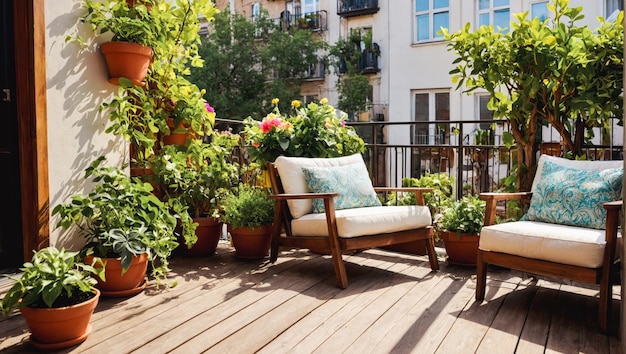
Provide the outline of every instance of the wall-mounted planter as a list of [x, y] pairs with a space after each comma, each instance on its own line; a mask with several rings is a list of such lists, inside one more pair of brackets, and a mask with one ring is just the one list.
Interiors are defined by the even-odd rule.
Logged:
[[123, 77], [129, 79], [133, 84], [143, 86], [146, 75], [153, 56], [152, 48], [138, 44], [126, 42], [106, 42], [101, 45], [101, 49], [106, 61], [109, 73], [109, 82], [119, 85], [119, 78]]

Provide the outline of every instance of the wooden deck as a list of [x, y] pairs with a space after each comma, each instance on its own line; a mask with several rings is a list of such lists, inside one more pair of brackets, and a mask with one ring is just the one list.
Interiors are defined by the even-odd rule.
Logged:
[[[216, 256], [201, 258], [174, 258], [171, 263], [172, 275], [179, 283], [173, 288], [159, 291], [153, 283], [143, 292], [131, 298], [102, 298], [91, 321], [92, 333], [84, 343], [62, 352], [67, 353], [230, 353], [342, 353], [562, 353], [621, 353], [619, 339], [599, 334], [597, 330], [597, 293], [595, 289], [522, 276], [522, 274], [500, 269], [490, 273], [485, 303], [474, 303], [475, 277], [474, 270], [446, 265], [442, 257], [440, 272], [431, 272], [426, 256], [405, 255], [381, 250], [370, 250], [345, 257], [350, 285], [345, 291], [335, 287], [332, 263], [327, 257], [309, 253], [305, 250], [284, 251], [276, 264], [270, 265], [263, 261], [244, 261], [236, 259], [227, 244], [220, 244]], [[20, 315], [0, 320], [0, 352], [23, 353], [35, 352], [28, 342], [28, 330]], [[614, 288], [614, 315], [619, 318], [619, 286]]]

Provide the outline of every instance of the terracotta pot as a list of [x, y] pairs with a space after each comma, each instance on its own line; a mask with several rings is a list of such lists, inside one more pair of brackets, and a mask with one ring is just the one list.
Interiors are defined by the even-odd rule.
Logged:
[[441, 235], [448, 257], [448, 263], [461, 266], [476, 266], [479, 241], [479, 235], [461, 234], [459, 238], [456, 232], [443, 231]]
[[194, 218], [193, 221], [199, 224], [196, 230], [196, 234], [199, 240], [190, 248], [185, 245], [184, 240], [181, 240], [181, 247], [184, 254], [188, 256], [211, 256], [215, 253], [218, 243], [221, 237], [223, 224], [215, 219], [210, 217], [205, 217], [201, 218]]
[[[142, 291], [145, 287], [147, 282], [146, 278], [146, 274], [148, 262], [148, 257], [146, 253], [133, 257], [131, 265], [126, 272], [122, 274], [121, 258], [101, 258], [106, 263], [105, 270], [105, 282], [98, 278], [98, 287], [102, 292], [102, 296], [115, 297], [121, 297], [134, 295]], [[93, 259], [92, 255], [85, 257], [85, 264], [91, 264]]]
[[101, 50], [105, 58], [109, 72], [109, 82], [119, 85], [119, 78], [124, 77], [130, 80], [133, 84], [143, 86], [145, 77], [153, 55], [152, 49], [146, 46], [134, 43], [114, 41], [101, 44]]
[[272, 225], [267, 225], [252, 229], [253, 228], [246, 227], [234, 228], [229, 225], [228, 224], [227, 229], [231, 236], [232, 242], [235, 249], [235, 256], [239, 258], [254, 259], [263, 258], [268, 255], [271, 242]]
[[54, 350], [68, 347], [76, 345], [84, 341], [88, 336], [90, 332], [89, 322], [100, 297], [100, 291], [96, 290], [95, 296], [84, 302], [74, 305], [57, 308], [38, 308], [26, 307], [19, 309], [30, 330], [31, 334], [31, 343], [37, 348], [49, 350]]
[[164, 145], [182, 145], [180, 146], [186, 145], [186, 141], [189, 134], [185, 132], [186, 133], [175, 133], [174, 131], [177, 129], [185, 129], [183, 125], [182, 120], [177, 127], [174, 127], [174, 118], [167, 118], [167, 124], [170, 130], [170, 135], [163, 135], [162, 141]]

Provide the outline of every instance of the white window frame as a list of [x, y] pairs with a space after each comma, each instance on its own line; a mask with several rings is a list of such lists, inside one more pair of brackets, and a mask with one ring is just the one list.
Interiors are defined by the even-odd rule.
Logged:
[[[415, 36], [414, 43], [424, 43], [444, 40], [443, 35], [438, 35], [439, 28], [435, 29], [434, 26], [434, 19], [435, 15], [444, 13], [448, 14], [448, 20], [447, 29], [450, 25], [450, 16], [449, 18], [450, 10], [450, 1], [454, 0], [448, 0], [448, 7], [443, 7], [434, 9], [434, 4], [436, 0], [429, 0], [429, 9], [422, 11], [416, 11], [416, 0], [413, 0], [413, 9], [414, 13], [413, 18], [413, 24], [414, 28], [413, 35]], [[419, 39], [419, 32], [418, 17], [422, 16], [427, 14], [428, 18], [429, 32], [427, 39]]]
[[317, 13], [319, 12], [320, 8], [320, 0], [302, 0], [303, 3], [302, 8], [302, 14]]
[[613, 20], [615, 19], [611, 16], [613, 15], [617, 16], [618, 11], [623, 10], [624, 6], [622, 0], [604, 0], [604, 17], [608, 20]]
[[480, 16], [488, 14], [489, 16], [489, 21], [486, 25], [490, 25], [494, 26], [494, 31], [498, 31], [494, 24], [494, 14], [499, 11], [507, 9], [509, 12], [509, 25], [503, 33], [507, 33], [511, 28], [510, 24], [511, 14], [511, 9], [510, 2], [506, 5], [494, 6], [494, 0], [489, 0], [489, 7], [484, 9], [479, 9], [480, 2], [476, 0], [476, 22], [477, 26], [485, 25], [480, 23]]
[[[411, 92], [412, 114], [412, 121], [421, 122], [423, 121], [417, 121], [415, 106], [416, 106], [416, 95], [428, 95], [428, 120], [423, 122], [449, 121], [450, 119], [449, 115], [450, 103], [450, 89], [431, 89], [429, 90], [414, 90]], [[441, 143], [440, 141], [436, 141], [435, 137], [438, 129], [436, 124], [428, 124], [427, 141], [418, 141], [417, 134], [417, 125], [412, 134], [411, 139], [412, 143], [433, 145]], [[448, 115], [447, 119], [443, 119], [437, 120], [436, 117], [437, 109], [436, 102], [437, 104], [436, 96], [439, 94], [448, 94]]]

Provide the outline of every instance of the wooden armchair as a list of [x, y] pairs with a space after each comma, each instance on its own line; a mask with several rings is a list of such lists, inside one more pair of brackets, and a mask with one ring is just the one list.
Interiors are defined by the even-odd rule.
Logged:
[[[341, 288], [346, 288], [348, 284], [346, 271], [342, 256], [343, 251], [352, 251], [416, 241], [422, 241], [427, 249], [431, 270], [438, 270], [439, 266], [434, 248], [432, 221], [429, 208], [425, 206], [422, 193], [433, 191], [428, 188], [375, 188], [376, 192], [385, 192], [399, 191], [415, 193], [419, 206], [373, 206], [353, 207], [337, 210], [335, 198], [340, 197], [342, 191], [310, 192], [305, 180], [303, 168], [312, 167], [329, 171], [342, 167], [357, 168], [365, 173], [364, 179], [352, 178], [347, 180], [348, 184], [355, 184], [358, 189], [365, 190], [370, 189], [374, 191], [361, 155], [356, 155], [344, 157], [323, 159], [315, 158], [279, 157], [275, 162], [268, 165], [273, 194], [271, 198], [275, 199], [276, 203], [272, 240], [270, 262], [276, 262], [280, 247], [306, 248], [330, 253], [334, 267], [337, 285]], [[313, 212], [312, 203], [314, 199], [323, 200], [324, 212]]]
[[[598, 316], [599, 328], [602, 333], [607, 333], [609, 329], [612, 295], [611, 287], [617, 266], [616, 257], [616, 247], [618, 239], [618, 229], [622, 200], [601, 203], [606, 213], [606, 217], [599, 221], [601, 227], [590, 228], [572, 224], [571, 219], [567, 219], [568, 224], [562, 224], [549, 220], [542, 220], [542, 214], [537, 213], [542, 199], [548, 201], [546, 186], [555, 183], [561, 185], [568, 183], [558, 180], [558, 175], [545, 172], [548, 162], [553, 170], [556, 165], [555, 173], [562, 173], [565, 177], [570, 169], [589, 171], [580, 173], [591, 175], [612, 169], [623, 171], [623, 161], [574, 161], [542, 155], [533, 186], [533, 192], [511, 193], [482, 193], [480, 197], [486, 201], [485, 225], [480, 233], [480, 242], [477, 260], [477, 275], [476, 300], [481, 301], [485, 298], [487, 266], [491, 264], [539, 275], [549, 276], [593, 284], [599, 284], [599, 309]], [[521, 221], [499, 224], [495, 225], [496, 206], [499, 201], [511, 199], [530, 202], [531, 209]], [[568, 205], [579, 200], [567, 191], [560, 194], [561, 202], [557, 207], [565, 209], [572, 219], [580, 209], [578, 205]], [[615, 200], [621, 197], [621, 173], [612, 176], [615, 181]], [[572, 185], [580, 186], [587, 183], [577, 179]], [[543, 177], [554, 181], [541, 182]], [[558, 192], [558, 187], [550, 192]], [[582, 198], [590, 198], [588, 194]]]

